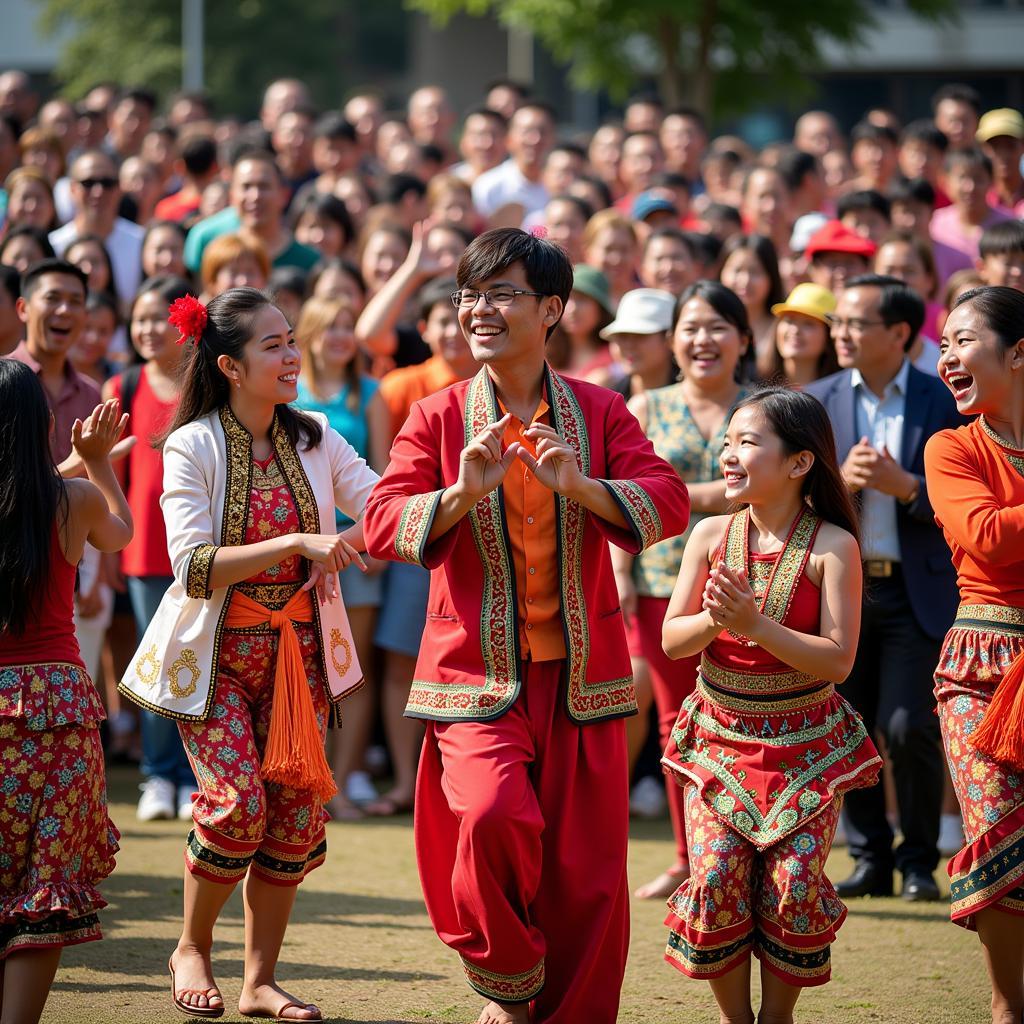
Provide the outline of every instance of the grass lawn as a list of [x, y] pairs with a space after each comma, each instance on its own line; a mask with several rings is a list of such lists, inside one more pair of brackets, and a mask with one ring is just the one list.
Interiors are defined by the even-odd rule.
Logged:
[[[481, 1001], [463, 982], [458, 960], [434, 935], [421, 902], [412, 846], [411, 816], [396, 819], [328, 825], [328, 861], [302, 885], [281, 961], [278, 980], [297, 995], [318, 1002], [328, 1020], [341, 1024], [475, 1021]], [[135, 773], [117, 769], [111, 776], [112, 817], [123, 832], [117, 870], [102, 888], [110, 905], [102, 914], [105, 941], [67, 949], [43, 1019], [46, 1024], [147, 1024], [184, 1018], [171, 1007], [166, 963], [180, 929], [183, 822], [138, 823], [134, 817]], [[976, 936], [948, 923], [948, 907], [888, 900], [855, 900], [833, 951], [833, 980], [829, 985], [805, 992], [796, 1011], [800, 1024], [892, 1022], [903, 1024], [971, 1024], [988, 1021], [988, 989]], [[632, 1024], [718, 1024], [708, 985], [688, 980], [662, 962], [664, 906], [659, 902], [633, 903], [631, 950], [618, 1020]], [[243, 939], [241, 902], [237, 892], [228, 904], [217, 933], [213, 962], [228, 1008], [223, 1021], [242, 1021], [236, 1010]], [[652, 876], [672, 859], [668, 823], [635, 824], [630, 847], [630, 877], [634, 885]], [[851, 864], [841, 849], [829, 860], [830, 876], [844, 878]]]

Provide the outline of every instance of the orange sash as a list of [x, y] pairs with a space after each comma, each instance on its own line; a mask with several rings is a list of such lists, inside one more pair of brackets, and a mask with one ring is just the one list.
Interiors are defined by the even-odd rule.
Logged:
[[314, 620], [312, 600], [310, 591], [297, 591], [281, 610], [270, 610], [238, 590], [234, 590], [225, 623], [227, 628], [247, 628], [269, 624], [279, 635], [273, 702], [266, 746], [261, 771], [264, 779], [297, 789], [311, 791], [326, 801], [337, 792], [324, 752], [324, 742], [318, 726], [294, 622], [310, 623]]

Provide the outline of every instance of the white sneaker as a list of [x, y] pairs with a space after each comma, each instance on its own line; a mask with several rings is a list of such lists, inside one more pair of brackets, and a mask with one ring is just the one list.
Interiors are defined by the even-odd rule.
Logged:
[[664, 814], [667, 808], [667, 802], [663, 781], [652, 776], [645, 776], [639, 780], [633, 788], [630, 798], [630, 810], [635, 816], [647, 819], [652, 819], [660, 817]]
[[175, 787], [169, 780], [154, 777], [147, 780], [139, 787], [142, 792], [137, 809], [137, 818], [141, 821], [151, 821], [161, 819], [173, 819], [176, 813], [175, 800]]
[[177, 787], [177, 818], [180, 820], [191, 820], [193, 803], [192, 795], [195, 791], [195, 787], [189, 785]]
[[378, 795], [376, 788], [372, 784], [369, 774], [364, 771], [353, 771], [348, 776], [345, 786], [345, 793], [348, 800], [354, 803], [366, 803], [377, 799]]
[[943, 856], [952, 856], [956, 854], [963, 848], [965, 841], [960, 814], [944, 813], [941, 817], [938, 844], [939, 853]]

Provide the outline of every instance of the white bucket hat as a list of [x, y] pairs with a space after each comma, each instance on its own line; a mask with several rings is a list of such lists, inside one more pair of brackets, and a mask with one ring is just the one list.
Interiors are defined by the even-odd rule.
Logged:
[[607, 341], [618, 334], [634, 334], [643, 335], [667, 332], [672, 328], [672, 316], [676, 300], [672, 294], [661, 289], [640, 288], [625, 293], [620, 301], [614, 321], [600, 332], [600, 336]]

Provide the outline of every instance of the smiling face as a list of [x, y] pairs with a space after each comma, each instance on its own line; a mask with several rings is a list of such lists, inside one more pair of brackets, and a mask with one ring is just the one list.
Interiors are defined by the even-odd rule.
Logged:
[[[508, 306], [499, 308], [485, 302], [482, 295], [473, 307], [459, 307], [458, 312], [459, 324], [469, 343], [474, 359], [481, 363], [500, 365], [510, 365], [533, 359], [542, 354], [548, 328], [556, 324], [562, 313], [562, 301], [556, 296], [517, 295]], [[466, 287], [481, 292], [513, 289], [532, 291], [521, 263], [515, 263], [489, 279], [467, 283]]]
[[783, 359], [802, 360], [818, 360], [824, 354], [828, 341], [828, 326], [814, 317], [796, 312], [786, 312], [781, 317], [778, 324], [776, 336], [776, 344], [779, 354]]
[[85, 321], [85, 290], [78, 278], [65, 273], [46, 273], [36, 280], [28, 297], [18, 298], [18, 316], [26, 326], [26, 340], [30, 353], [38, 359], [40, 355], [49, 357], [63, 356], [77, 340]]
[[182, 354], [182, 347], [177, 344], [178, 332], [168, 321], [168, 303], [156, 292], [151, 291], [143, 294], [134, 303], [130, 324], [130, 335], [133, 345], [143, 360], [148, 361], [153, 360], [166, 367], [176, 366]]
[[780, 439], [757, 404], [739, 408], [730, 419], [720, 459], [720, 466], [726, 485], [725, 496], [727, 501], [754, 504], [775, 499], [782, 490], [790, 486], [790, 481], [804, 476], [813, 463], [813, 457], [806, 451], [787, 456]]
[[1015, 387], [1019, 390], [1024, 368], [1024, 337], [1011, 348], [1006, 348], [971, 301], [953, 309], [944, 326], [940, 344], [939, 375], [950, 390], [962, 415], [988, 414], [1000, 418], [1009, 418], [1007, 411]]
[[166, 226], [152, 229], [146, 237], [142, 251], [142, 264], [145, 277], [170, 274], [184, 276], [186, 272], [184, 261], [184, 239], [180, 231], [173, 227]]
[[681, 240], [672, 236], [660, 236], [650, 240], [644, 251], [640, 268], [640, 279], [645, 286], [666, 291], [675, 296], [680, 295], [684, 289], [696, 279], [697, 270], [689, 250]]
[[673, 351], [682, 377], [699, 388], [713, 390], [734, 379], [738, 363], [748, 344], [748, 340], [742, 336], [736, 326], [724, 318], [705, 299], [695, 296], [687, 301], [679, 312], [673, 336]]
[[356, 356], [358, 349], [354, 331], [355, 317], [351, 309], [346, 307], [339, 310], [334, 319], [323, 331], [312, 340], [310, 352], [315, 367], [322, 367], [331, 371], [336, 371], [345, 367]]
[[9, 191], [7, 216], [11, 224], [28, 224], [47, 231], [53, 222], [55, 212], [52, 195], [43, 183], [32, 178], [24, 177]]
[[297, 385], [301, 363], [301, 358], [293, 332], [283, 313], [273, 305], [266, 305], [253, 316], [251, 337], [244, 347], [241, 359], [236, 361], [226, 356], [219, 357], [218, 362], [228, 379], [229, 386], [234, 392], [236, 380], [240, 392], [249, 401], [274, 405], [294, 402], [297, 397]]
[[748, 310], [756, 315], [762, 315], [765, 311], [771, 283], [768, 275], [755, 253], [746, 249], [737, 249], [727, 259], [722, 268], [721, 277], [722, 283], [734, 291]]

